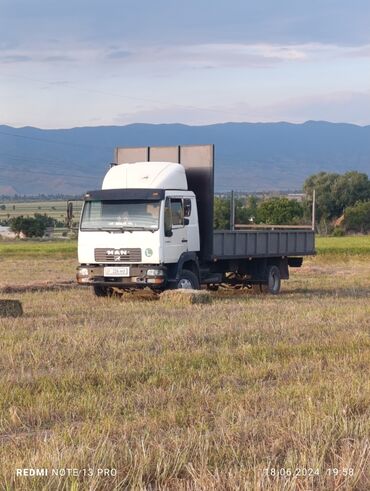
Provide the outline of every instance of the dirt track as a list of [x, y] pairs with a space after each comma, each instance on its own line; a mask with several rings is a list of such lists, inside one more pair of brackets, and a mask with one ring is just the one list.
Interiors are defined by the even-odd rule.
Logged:
[[36, 282], [24, 284], [10, 285], [4, 285], [0, 287], [0, 293], [16, 293], [38, 291], [48, 291], [64, 289], [76, 288], [78, 285], [76, 281], [72, 280], [67, 281], [53, 282]]

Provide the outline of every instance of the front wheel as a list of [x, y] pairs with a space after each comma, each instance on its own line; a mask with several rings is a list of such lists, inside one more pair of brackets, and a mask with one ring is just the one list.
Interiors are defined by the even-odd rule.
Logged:
[[260, 284], [260, 286], [261, 292], [276, 295], [280, 292], [281, 282], [281, 277], [280, 270], [277, 266], [273, 265], [268, 266], [267, 275], [267, 283]]
[[192, 289], [196, 290], [200, 289], [200, 283], [198, 277], [191, 271], [187, 270], [183, 270], [180, 275], [180, 276], [175, 285], [175, 289]]

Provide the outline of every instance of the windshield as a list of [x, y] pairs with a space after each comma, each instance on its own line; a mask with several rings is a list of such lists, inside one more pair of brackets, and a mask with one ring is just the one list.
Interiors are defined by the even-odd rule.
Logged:
[[90, 201], [85, 203], [81, 223], [81, 230], [147, 230], [157, 230], [159, 226], [159, 222], [160, 202], [146, 201], [129, 201], [125, 200], [119, 201], [116, 200], [112, 201]]

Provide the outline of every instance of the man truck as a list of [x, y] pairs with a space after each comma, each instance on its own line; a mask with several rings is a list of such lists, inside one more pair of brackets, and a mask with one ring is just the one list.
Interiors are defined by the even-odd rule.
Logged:
[[158, 292], [168, 289], [186, 288], [197, 289], [204, 287], [215, 290], [221, 285], [256, 287], [272, 294], [279, 293], [282, 279], [289, 279], [289, 267], [300, 267], [304, 256], [315, 254], [314, 230], [296, 227], [285, 228], [269, 227], [244, 230], [213, 230], [214, 181], [214, 145], [185, 145], [169, 147], [116, 148], [114, 161], [103, 180], [102, 189], [90, 191], [85, 194], [79, 227], [77, 280], [80, 284], [91, 285], [96, 296], [109, 296], [116, 292], [148, 287]]

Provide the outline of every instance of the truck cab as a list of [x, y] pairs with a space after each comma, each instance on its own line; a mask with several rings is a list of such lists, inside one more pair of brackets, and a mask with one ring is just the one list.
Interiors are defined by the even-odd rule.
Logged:
[[[187, 190], [187, 181], [184, 168], [179, 163], [163, 162], [135, 162], [137, 163], [113, 166], [104, 178], [102, 189], [86, 193], [80, 221], [78, 245], [78, 257], [80, 265], [77, 272], [77, 280], [83, 284], [92, 284], [96, 294], [102, 296], [110, 293], [114, 287], [121, 289], [147, 286], [158, 289], [163, 289], [176, 281], [178, 265], [195, 258], [200, 249], [197, 203], [193, 192]], [[190, 282], [189, 287], [198, 286]]]

